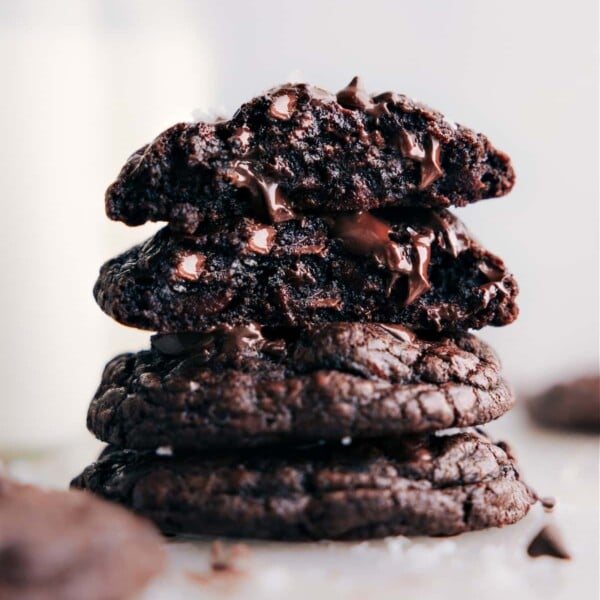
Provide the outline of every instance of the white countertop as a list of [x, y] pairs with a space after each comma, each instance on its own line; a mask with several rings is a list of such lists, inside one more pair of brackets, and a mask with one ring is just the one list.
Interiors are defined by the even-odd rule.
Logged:
[[[211, 571], [211, 540], [177, 540], [168, 542], [169, 568], [142, 596], [141, 600], [224, 598], [278, 598], [292, 599], [343, 598], [362, 600], [369, 598], [412, 599], [496, 598], [557, 600], [565, 598], [598, 599], [598, 438], [588, 435], [553, 433], [533, 427], [518, 409], [486, 428], [495, 435], [509, 442], [518, 456], [524, 478], [540, 495], [557, 497], [557, 507], [551, 515], [536, 505], [524, 520], [513, 526], [447, 538], [394, 538], [364, 543], [283, 543], [245, 542], [233, 550], [232, 570]], [[79, 445], [53, 451], [41, 456], [8, 462], [9, 471], [19, 479], [51, 487], [66, 487], [70, 479], [97, 455], [100, 445], [88, 439]], [[550, 521], [557, 525], [573, 560], [559, 560], [547, 557], [532, 559], [526, 553], [527, 546], [543, 524]], [[226, 555], [236, 542], [228, 541], [223, 543]]]

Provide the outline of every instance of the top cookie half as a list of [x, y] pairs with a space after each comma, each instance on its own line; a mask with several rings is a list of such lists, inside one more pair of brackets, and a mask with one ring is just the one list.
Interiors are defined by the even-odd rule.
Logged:
[[503, 196], [513, 187], [515, 175], [507, 155], [493, 147], [487, 137], [463, 126], [449, 123], [442, 114], [404, 96], [389, 92], [373, 96], [368, 94], [356, 78], [336, 95], [308, 84], [286, 84], [275, 88], [243, 105], [230, 120], [213, 123], [181, 123], [171, 127], [131, 156], [106, 194], [106, 208], [109, 218], [137, 226], [147, 221], [169, 221], [173, 228], [192, 234], [202, 222], [217, 221], [235, 216], [252, 216], [275, 222], [293, 219], [301, 212], [324, 213], [368, 210], [387, 206], [424, 207], [462, 206], [481, 199]]

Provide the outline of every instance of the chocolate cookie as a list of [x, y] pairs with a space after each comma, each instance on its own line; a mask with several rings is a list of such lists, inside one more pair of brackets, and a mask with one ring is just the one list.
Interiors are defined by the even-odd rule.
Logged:
[[15, 482], [0, 476], [0, 597], [4, 600], [44, 600], [48, 599], [75, 600], [112, 600], [116, 598], [129, 598], [138, 593], [163, 568], [164, 556], [160, 536], [150, 524], [120, 508], [101, 501], [89, 494], [76, 491], [67, 492], [45, 491]]
[[449, 436], [427, 436], [354, 443], [350, 445], [322, 444], [303, 447], [275, 447], [237, 452], [233, 450], [186, 456], [158, 456], [151, 452], [109, 450], [71, 483], [76, 487], [88, 489], [108, 499], [125, 504], [137, 512], [152, 519], [164, 532], [223, 536], [286, 539], [362, 539], [395, 535], [449, 535], [516, 522], [528, 512], [536, 497], [520, 479], [512, 458], [481, 434], [473, 431]]
[[172, 127], [132, 155], [106, 194], [106, 209], [109, 217], [135, 226], [150, 220], [171, 222], [173, 227], [192, 234], [202, 222], [220, 220], [242, 215], [262, 215], [265, 220], [280, 222], [296, 218], [303, 212], [363, 211], [386, 206], [432, 207], [461, 206], [480, 199], [504, 195], [512, 188], [515, 177], [508, 156], [494, 148], [486, 137], [462, 126], [449, 123], [441, 114], [404, 96], [388, 92], [371, 97], [355, 79], [336, 95], [306, 84], [286, 84], [273, 89], [243, 105], [231, 120], [214, 123], [181, 123]]
[[537, 396], [532, 398], [528, 403], [528, 409], [533, 419], [542, 425], [555, 428], [595, 432], [600, 432], [600, 375], [590, 375], [567, 383], [556, 385]]
[[369, 437], [420, 432], [479, 424], [495, 419], [513, 406], [513, 395], [500, 377], [498, 360], [487, 345], [470, 334], [436, 339], [421, 338], [402, 327], [356, 323], [319, 325], [307, 330], [265, 331], [264, 336], [257, 327], [217, 330], [207, 334], [172, 334], [153, 336], [153, 350], [118, 356], [109, 363], [88, 414], [88, 427], [98, 438], [122, 447], [154, 449], [163, 445], [175, 448], [236, 447], [299, 441], [338, 440], [347, 436]]
[[97, 302], [105, 312], [123, 324], [161, 332], [199, 331], [220, 323], [243, 324], [254, 322], [274, 326], [302, 325], [315, 322], [364, 321], [400, 323], [416, 329], [459, 330], [511, 323], [519, 313], [514, 300], [519, 288], [501, 260], [475, 242], [462, 223], [447, 211], [397, 209], [385, 212], [315, 216], [268, 226], [251, 219], [242, 219], [226, 225], [207, 229], [193, 236], [176, 235], [168, 226], [143, 244], [129, 250], [102, 266], [94, 291]]

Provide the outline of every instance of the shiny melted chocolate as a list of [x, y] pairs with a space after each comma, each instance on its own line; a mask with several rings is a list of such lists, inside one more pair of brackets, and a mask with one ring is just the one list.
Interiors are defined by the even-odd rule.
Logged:
[[202, 253], [192, 253], [190, 254], [184, 253], [179, 256], [179, 260], [175, 269], [174, 275], [176, 279], [182, 279], [188, 281], [195, 281], [199, 279], [203, 272], [206, 258]]
[[413, 302], [430, 288], [427, 271], [429, 265], [431, 244], [434, 239], [433, 231], [424, 234], [411, 230], [412, 239], [411, 244], [401, 245], [390, 238], [393, 229], [387, 222], [367, 212], [341, 214], [328, 218], [333, 235], [339, 238], [344, 248], [350, 253], [355, 255], [371, 257], [379, 264], [387, 268], [392, 273], [386, 294], [390, 295], [395, 283], [402, 274], [408, 276], [408, 293], [405, 301], [407, 305]]
[[[398, 144], [402, 157], [418, 161], [421, 165], [421, 173], [419, 189], [424, 190], [444, 175], [441, 166], [441, 147], [438, 139], [430, 135], [425, 143], [425, 148], [417, 142], [415, 134], [404, 130], [400, 134]], [[375, 99], [368, 93], [358, 77], [354, 77], [349, 84], [337, 93], [336, 98], [339, 104], [346, 108], [354, 110], [362, 110], [378, 122], [381, 117], [390, 113], [388, 103], [397, 101], [398, 97], [391, 92], [378, 95]], [[369, 139], [367, 135], [364, 139]]]
[[339, 310], [343, 307], [343, 303], [340, 297], [322, 297], [320, 298], [314, 298], [309, 301], [309, 305], [313, 308], [329, 308]]
[[348, 85], [337, 93], [336, 98], [339, 104], [344, 107], [352, 109], [358, 109], [362, 110], [371, 109], [374, 105], [373, 100], [364, 87], [359, 77], [355, 76]]
[[254, 231], [248, 241], [247, 245], [247, 249], [252, 252], [264, 255], [269, 253], [273, 245], [276, 234], [275, 229], [270, 226], [265, 226]]
[[432, 227], [442, 231], [443, 235], [443, 239], [439, 240], [440, 246], [455, 258], [461, 253], [465, 251], [470, 247], [471, 241], [468, 234], [461, 223], [455, 223], [453, 227], [435, 211], [428, 211], [428, 218]]
[[152, 348], [162, 354], [173, 356], [198, 353], [213, 346], [219, 347], [222, 352], [230, 354], [241, 354], [252, 353], [260, 351], [265, 342], [259, 326], [253, 322], [246, 326], [219, 325], [205, 332], [188, 332], [164, 334], [157, 334], [151, 337]]
[[506, 287], [504, 283], [504, 273], [500, 270], [490, 265], [484, 263], [479, 266], [480, 271], [489, 279], [489, 282], [481, 285], [480, 289], [482, 293], [482, 302], [484, 307], [487, 307], [492, 300], [498, 296], [501, 298], [507, 296], [511, 293]]
[[296, 93], [286, 93], [285, 91], [280, 94], [274, 96], [269, 109], [269, 114], [274, 118], [281, 120], [286, 120], [290, 118], [294, 111], [297, 99]]
[[[329, 102], [335, 99], [342, 106], [351, 110], [361, 110], [378, 122], [381, 117], [390, 114], [389, 104], [398, 101], [398, 96], [392, 93], [379, 94], [375, 99], [367, 92], [359, 78], [355, 76], [351, 82], [334, 96], [323, 90], [308, 85], [294, 86], [282, 86], [269, 92], [270, 101], [269, 112], [271, 117], [280, 120], [290, 120], [294, 114], [298, 100], [298, 89], [302, 89], [309, 94], [310, 103], [318, 103]], [[249, 189], [252, 194], [262, 197], [271, 220], [274, 224], [298, 218], [282, 191], [278, 182], [270, 180], [257, 171], [248, 151], [252, 134], [245, 128], [238, 128], [232, 136], [242, 152], [242, 157], [232, 161], [228, 174], [229, 179], [236, 187]], [[438, 139], [430, 135], [425, 141], [423, 146], [418, 143], [414, 133], [402, 131], [397, 143], [402, 156], [420, 163], [421, 169], [419, 189], [423, 191], [443, 175], [441, 164], [441, 147]], [[377, 130], [368, 135], [362, 130], [362, 139], [376, 145], [381, 145], [385, 142]], [[302, 124], [293, 134], [301, 136], [303, 129]]]
[[236, 187], [249, 189], [252, 193], [261, 195], [265, 203], [268, 214], [273, 222], [277, 223], [295, 219], [296, 215], [288, 203], [285, 197], [281, 191], [278, 183], [269, 181], [254, 170], [251, 160], [234, 160], [228, 175]]
[[413, 238], [413, 244], [414, 250], [417, 256], [414, 269], [409, 278], [408, 294], [405, 300], [405, 305], [410, 305], [419, 297], [430, 289], [431, 285], [428, 278], [428, 271], [431, 255], [431, 245], [436, 237], [432, 230], [424, 234], [415, 234]]
[[404, 157], [420, 161], [424, 160], [426, 155], [425, 151], [421, 145], [417, 142], [414, 134], [402, 129], [399, 135], [399, 142], [398, 142], [401, 153]]
[[354, 77], [348, 85], [337, 93], [336, 98], [339, 104], [345, 108], [362, 110], [371, 117], [378, 123], [381, 117], [390, 114], [388, 106], [388, 102], [396, 100], [396, 95], [391, 92], [379, 95], [376, 102], [368, 93], [359, 77]]
[[417, 141], [415, 135], [405, 130], [400, 132], [398, 144], [402, 156], [406, 158], [415, 160], [421, 164], [421, 177], [418, 189], [423, 190], [428, 187], [443, 175], [443, 171], [441, 168], [441, 147], [438, 139], [432, 136], [429, 137], [425, 147], [421, 146]]

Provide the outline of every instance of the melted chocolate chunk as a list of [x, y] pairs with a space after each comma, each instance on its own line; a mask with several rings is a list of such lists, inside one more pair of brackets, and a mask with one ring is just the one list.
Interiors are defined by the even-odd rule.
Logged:
[[281, 94], [274, 96], [269, 111], [270, 115], [275, 118], [285, 120], [290, 118], [294, 111], [297, 99], [294, 89], [287, 93], [284, 89]]
[[[221, 324], [240, 325], [255, 322], [271, 326], [299, 326], [313, 322], [370, 321], [402, 324], [425, 330], [458, 330], [510, 323], [517, 315], [515, 300], [518, 287], [501, 260], [479, 246], [460, 222], [446, 211], [396, 210], [375, 213], [331, 214], [281, 222], [271, 226], [249, 219], [242, 219], [192, 235], [181, 236], [167, 227], [145, 243], [104, 264], [95, 288], [96, 300], [107, 313], [124, 324], [166, 333], [204, 330]], [[182, 257], [202, 257], [202, 269], [193, 277], [181, 270]], [[194, 258], [193, 272], [200, 261]]]
[[460, 206], [485, 198], [500, 196], [510, 191], [514, 182], [514, 173], [507, 156], [494, 148], [486, 137], [461, 126], [451, 126], [441, 114], [400, 95], [389, 92], [375, 96], [368, 95], [357, 77], [336, 95], [306, 84], [287, 84], [273, 89], [243, 105], [231, 120], [214, 124], [184, 123], [173, 126], [131, 157], [106, 195], [106, 209], [110, 218], [137, 225], [149, 220], [170, 222], [173, 228], [191, 234], [203, 223], [225, 221], [233, 217], [250, 216], [276, 223], [296, 218], [305, 213], [329, 214], [335, 212], [365, 211], [383, 207], [433, 207]]
[[190, 281], [197, 281], [202, 275], [206, 258], [200, 253], [194, 253], [190, 254], [182, 253], [179, 258], [179, 261], [175, 268], [174, 279], [184, 279]]
[[249, 239], [247, 247], [249, 251], [261, 254], [268, 254], [272, 247], [276, 235], [275, 228], [268, 226], [257, 228], [256, 230]]
[[548, 556], [560, 559], [569, 559], [571, 558], [562, 541], [559, 533], [556, 527], [552, 525], [544, 526], [531, 542], [528, 547], [527, 552], [530, 557]]
[[374, 105], [371, 97], [364, 87], [361, 80], [358, 77], [354, 77], [348, 85], [337, 93], [336, 97], [337, 101], [341, 106], [352, 109], [360, 109], [362, 110], [371, 109]]
[[244, 327], [234, 327], [227, 325], [221, 325], [208, 330], [202, 333], [194, 332], [188, 332], [165, 334], [157, 334], [151, 337], [152, 348], [162, 354], [169, 356], [175, 356], [198, 352], [212, 347], [216, 344], [226, 353], [238, 353], [243, 354], [248, 352], [252, 353], [255, 348], [262, 346], [265, 342], [258, 325], [252, 323]]
[[404, 247], [391, 239], [392, 228], [385, 221], [365, 212], [343, 214], [331, 219], [331, 227], [333, 235], [341, 240], [343, 247], [352, 254], [373, 258], [378, 264], [387, 268], [390, 272], [390, 283], [386, 291], [388, 298], [399, 274], [409, 275], [409, 293], [407, 299], [407, 304], [417, 297], [414, 290], [422, 276], [421, 270], [414, 264], [411, 255], [412, 246]]
[[254, 193], [260, 193], [264, 201], [267, 211], [272, 222], [277, 223], [296, 218], [294, 211], [290, 208], [278, 183], [267, 180], [254, 169], [251, 162], [247, 161], [234, 161], [232, 166], [231, 175], [231, 180], [235, 186], [249, 189]]
[[420, 162], [425, 160], [426, 154], [423, 148], [416, 140], [415, 135], [402, 129], [399, 133], [399, 147], [402, 155], [406, 158], [410, 158]]

